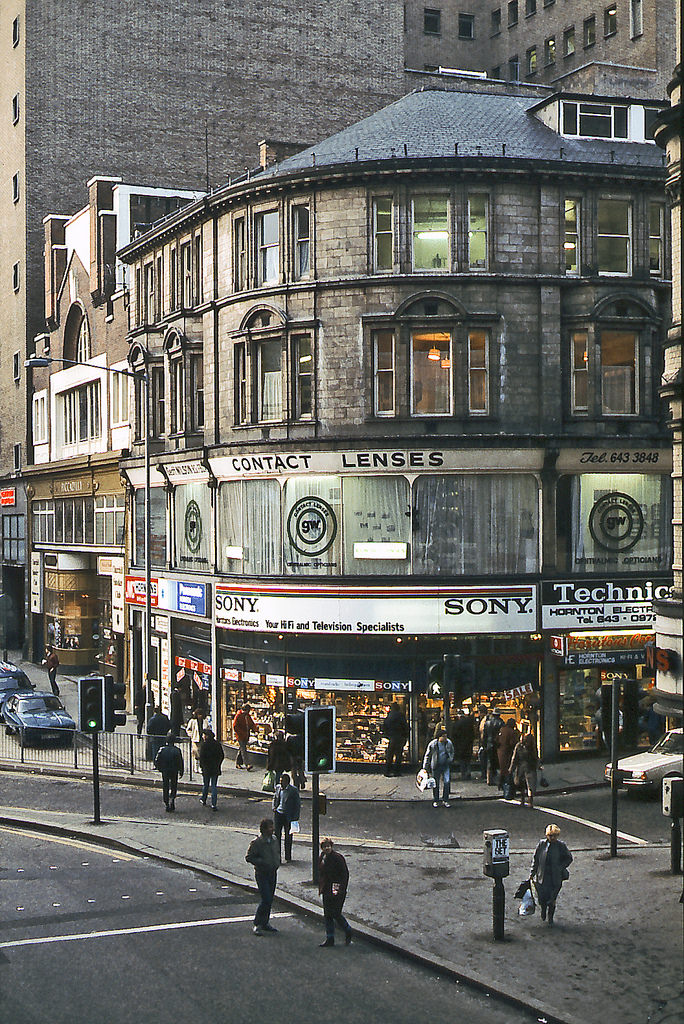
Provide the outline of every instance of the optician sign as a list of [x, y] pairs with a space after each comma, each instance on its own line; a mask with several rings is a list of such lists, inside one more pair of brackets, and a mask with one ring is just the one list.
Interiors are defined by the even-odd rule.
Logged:
[[535, 631], [537, 618], [536, 589], [534, 585], [479, 587], [363, 587], [263, 585], [257, 590], [238, 584], [216, 584], [214, 605], [215, 619], [217, 626], [268, 632], [339, 633], [368, 635], [496, 633]]
[[622, 580], [618, 582], [607, 581], [559, 581], [542, 583], [542, 629], [573, 629], [581, 627], [609, 626], [614, 627], [642, 626], [656, 622], [653, 601], [666, 599], [672, 583], [663, 578], [655, 580], [640, 581]]

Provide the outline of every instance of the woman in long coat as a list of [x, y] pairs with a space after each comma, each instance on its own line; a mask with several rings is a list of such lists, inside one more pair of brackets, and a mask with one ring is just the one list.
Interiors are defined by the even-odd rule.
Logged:
[[530, 879], [535, 885], [541, 913], [541, 919], [546, 920], [548, 910], [548, 925], [553, 926], [556, 901], [564, 880], [569, 878], [568, 866], [573, 862], [573, 857], [565, 843], [559, 840], [560, 827], [553, 823], [547, 826], [545, 833], [546, 838], [540, 841], [535, 851], [531, 869]]
[[515, 718], [509, 718], [499, 732], [497, 739], [497, 748], [499, 767], [499, 788], [502, 788], [504, 782], [509, 772], [514, 749], [517, 743], [520, 739], [520, 733], [516, 726]]

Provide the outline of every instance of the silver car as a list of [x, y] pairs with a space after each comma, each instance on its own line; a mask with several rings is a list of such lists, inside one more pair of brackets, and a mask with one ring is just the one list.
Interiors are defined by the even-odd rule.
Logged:
[[[619, 759], [617, 764], [618, 784], [629, 789], [660, 792], [663, 778], [684, 775], [684, 737], [682, 727], [668, 732], [648, 751]], [[611, 780], [612, 764], [608, 763], [605, 767], [604, 775], [607, 780]]]

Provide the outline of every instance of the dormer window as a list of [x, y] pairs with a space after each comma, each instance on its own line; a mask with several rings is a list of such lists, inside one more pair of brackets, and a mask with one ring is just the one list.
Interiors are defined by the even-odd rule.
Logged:
[[628, 140], [628, 110], [626, 105], [606, 104], [586, 102], [563, 101], [563, 135], [590, 138]]

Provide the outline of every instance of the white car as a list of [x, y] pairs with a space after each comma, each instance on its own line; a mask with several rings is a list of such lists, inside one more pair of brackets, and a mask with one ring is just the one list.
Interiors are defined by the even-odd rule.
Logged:
[[[617, 764], [618, 784], [629, 789], [654, 790], [660, 791], [663, 778], [684, 775], [684, 737], [682, 728], [677, 728], [666, 733], [649, 751], [619, 759]], [[612, 764], [608, 763], [605, 767], [604, 775], [607, 781], [611, 780]]]

